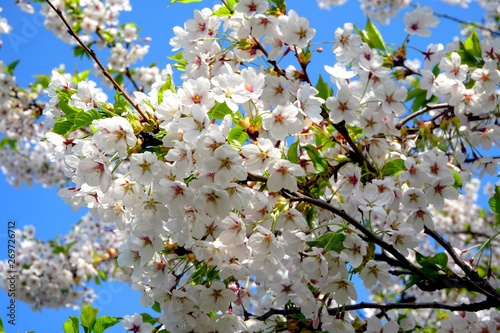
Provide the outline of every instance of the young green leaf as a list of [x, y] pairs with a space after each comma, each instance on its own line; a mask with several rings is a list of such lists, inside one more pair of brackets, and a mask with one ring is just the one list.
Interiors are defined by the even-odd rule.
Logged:
[[101, 333], [105, 331], [107, 329], [115, 325], [121, 321], [121, 318], [107, 316], [103, 316], [98, 318], [97, 317], [94, 327], [94, 333]]
[[371, 21], [372, 20], [368, 19], [365, 27], [366, 35], [368, 39], [370, 46], [385, 51], [386, 47], [385, 43], [380, 33], [376, 27]]
[[242, 127], [238, 126], [234, 126], [230, 131], [228, 134], [228, 142], [231, 143], [235, 142], [235, 141], [241, 144], [242, 144], [248, 139], [248, 135], [247, 133], [243, 131]]
[[99, 310], [97, 308], [93, 308], [91, 305], [87, 304], [82, 308], [81, 313], [81, 320], [85, 333], [88, 333], [92, 331], [95, 323], [96, 317], [97, 314]]
[[14, 71], [18, 64], [20, 60], [19, 59], [12, 62], [5, 68], [5, 72], [10, 75], [14, 75]]
[[306, 241], [307, 245], [311, 247], [323, 248], [325, 252], [332, 251], [339, 253], [346, 247], [342, 244], [346, 237], [343, 233], [328, 233], [322, 235], [316, 239], [312, 241]]
[[466, 51], [473, 56], [477, 58], [481, 58], [482, 54], [481, 55], [481, 50], [480, 43], [478, 35], [476, 31], [473, 31], [467, 39], [465, 40], [464, 45]]
[[74, 119], [74, 125], [71, 131], [74, 131], [91, 124], [93, 120], [102, 118], [101, 114], [97, 111], [95, 110], [91, 110], [86, 112], [82, 111], [77, 114]]
[[68, 319], [63, 325], [63, 327], [64, 333], [79, 333], [79, 322], [78, 317], [74, 316], [72, 316], [68, 318]]
[[114, 111], [117, 115], [121, 115], [125, 112], [127, 112], [130, 108], [130, 107], [127, 101], [121, 92], [117, 91], [116, 92], [114, 97], [115, 101], [114, 106]]
[[460, 175], [458, 172], [452, 169], [453, 176], [454, 178], [454, 182], [453, 187], [458, 189], [462, 188], [463, 185], [462, 182]]
[[490, 198], [488, 202], [491, 210], [496, 213], [499, 214], [500, 214], [500, 186], [496, 186], [495, 188], [495, 192], [492, 198]]
[[299, 164], [298, 152], [299, 142], [300, 141], [295, 141], [289, 148], [287, 154], [287, 159], [291, 162], [295, 164]]
[[333, 96], [333, 90], [324, 80], [320, 74], [318, 80], [318, 81], [315, 87], [318, 91], [318, 97], [319, 97], [325, 100], [329, 97]]
[[401, 158], [397, 158], [397, 159], [392, 160], [385, 164], [382, 170], [384, 176], [391, 176], [396, 175], [405, 170], [406, 170], [406, 168], [404, 164], [404, 162]]
[[216, 102], [214, 106], [208, 111], [208, 117], [214, 119], [218, 120], [222, 120], [223, 119], [225, 115], [233, 113], [231, 109], [229, 108], [225, 102], [224, 103], [220, 103]]
[[163, 102], [164, 96], [164, 92], [168, 90], [172, 91], [173, 93], [177, 92], [175, 91], [175, 87], [172, 78], [170, 74], [168, 74], [167, 77], [166, 81], [160, 88], [158, 92], [158, 104], [160, 104]]
[[168, 59], [176, 61], [174, 65], [173, 63], [173, 67], [181, 71], [184, 71], [187, 64], [188, 64], [187, 60], [183, 57], [182, 51], [181, 51], [172, 56], [167, 57]]
[[312, 145], [308, 145], [304, 147], [303, 147], [306, 151], [313, 164], [314, 168], [320, 173], [326, 172], [328, 169], [328, 164], [325, 160], [319, 153], [317, 148]]
[[71, 132], [71, 128], [73, 127], [73, 121], [70, 121], [65, 118], [61, 118], [56, 121], [52, 130], [55, 133], [64, 136]]

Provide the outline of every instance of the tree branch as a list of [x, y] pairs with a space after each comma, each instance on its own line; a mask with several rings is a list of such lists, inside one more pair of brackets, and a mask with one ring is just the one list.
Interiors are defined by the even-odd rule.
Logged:
[[428, 282], [431, 279], [423, 273], [404, 256], [395, 248], [390, 244], [384, 241], [380, 238], [374, 235], [371, 231], [349, 215], [344, 212], [344, 211], [337, 208], [322, 200], [311, 197], [298, 193], [293, 193], [283, 188], [282, 193], [292, 201], [296, 201], [307, 202], [313, 205], [327, 210], [341, 217], [365, 235], [367, 241], [374, 243], [393, 255], [400, 263], [401, 267], [408, 269], [413, 274]]
[[432, 110], [443, 109], [447, 109], [451, 110], [454, 108], [447, 103], [439, 103], [441, 104], [428, 105], [422, 109], [416, 111], [412, 113], [406, 117], [401, 120], [396, 126], [398, 130], [402, 128], [404, 124], [413, 119], [427, 112]]
[[343, 311], [351, 311], [363, 309], [379, 309], [385, 311], [396, 309], [442, 309], [452, 311], [462, 311], [475, 312], [500, 306], [500, 301], [488, 298], [484, 301], [470, 304], [465, 304], [451, 305], [435, 302], [413, 303], [389, 303], [385, 304], [373, 303], [367, 303], [363, 302], [356, 304], [327, 309], [330, 315], [335, 315]]
[[50, 0], [45, 0], [48, 5], [52, 8], [61, 19], [68, 30], [68, 32], [78, 43], [92, 58], [99, 67], [103, 73], [106, 78], [111, 82], [115, 89], [122, 93], [124, 97], [133, 107], [139, 114], [143, 119], [141, 120], [147, 121], [148, 118], [133, 101], [131, 98], [114, 79], [109, 73], [105, 67], [101, 62], [94, 51], [87, 46], [79, 37], [78, 35], [72, 28], [64, 16], [61, 10], [57, 8], [52, 4]]
[[[355, 154], [359, 158], [364, 162], [369, 170], [374, 173], [377, 173], [377, 170], [371, 163], [363, 154], [354, 141], [353, 141], [345, 127], [345, 123], [337, 124], [332, 123], [333, 127], [338, 131], [347, 142]], [[326, 112], [326, 110], [322, 109]]]
[[497, 292], [488, 282], [483, 279], [468, 265], [460, 258], [454, 250], [451, 244], [447, 241], [440, 235], [433, 230], [432, 230], [424, 226], [424, 232], [435, 240], [439, 244], [440, 244], [451, 257], [457, 266], [459, 266], [471, 283], [476, 287], [478, 291], [490, 298], [493, 298], [500, 302], [500, 296]]
[[251, 314], [248, 315], [255, 317], [256, 320], [263, 321], [267, 320], [269, 318], [274, 315], [285, 315], [300, 313], [300, 308], [282, 309], [280, 309], [270, 308], [267, 312], [260, 316], [255, 316]]

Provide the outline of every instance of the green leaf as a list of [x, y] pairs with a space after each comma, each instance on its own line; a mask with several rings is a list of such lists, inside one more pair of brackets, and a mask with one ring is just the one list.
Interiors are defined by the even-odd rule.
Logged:
[[90, 70], [86, 70], [79, 73], [75, 72], [72, 78], [72, 82], [76, 85], [78, 85], [79, 82], [84, 81], [86, 80], [90, 72]]
[[79, 322], [78, 317], [74, 316], [72, 316], [68, 318], [68, 319], [63, 325], [64, 333], [79, 333]]
[[93, 120], [100, 119], [102, 118], [101, 114], [97, 111], [95, 110], [91, 110], [86, 112], [85, 111], [81, 111], [81, 112], [77, 114], [74, 120], [74, 125], [71, 131], [74, 131], [91, 124]]
[[81, 60], [84, 56], [89, 59], [90, 59], [90, 57], [89, 55], [83, 47], [79, 45], [78, 45], [73, 48], [73, 53], [74, 57], [79, 57]]
[[154, 325], [157, 324], [157, 320], [149, 314], [147, 313], [142, 313], [140, 314], [144, 323], [145, 322], [152, 324], [150, 325]]
[[159, 302], [155, 301], [155, 302], [152, 307], [152, 309], [156, 312], [161, 313], [161, 308]]
[[35, 75], [34, 77], [38, 80], [34, 82], [33, 85], [35, 85], [35, 86], [39, 84], [40, 85], [44, 88], [47, 89], [50, 83], [51, 79], [49, 76], [45, 75]]
[[435, 264], [439, 266], [443, 269], [446, 269], [448, 264], [448, 258], [446, 254], [444, 253], [439, 253], [435, 255], [430, 259], [430, 262]]
[[99, 269], [98, 274], [99, 278], [104, 281], [107, 280], [107, 275], [106, 271], [100, 270]]
[[458, 172], [452, 169], [453, 170], [451, 170], [453, 174], [454, 182], [453, 187], [457, 189], [463, 188], [461, 187], [463, 186], [462, 181], [460, 175]]
[[397, 158], [386, 163], [383, 168], [382, 171], [384, 176], [390, 176], [397, 175], [403, 171], [407, 169], [406, 168], [404, 164], [404, 160], [400, 158]]
[[416, 284], [421, 280], [418, 276], [415, 275], [411, 275], [413, 276], [410, 276], [404, 290], [405, 291], [412, 287], [412, 286]]
[[121, 115], [125, 112], [126, 112], [131, 109], [128, 102], [120, 91], [116, 91], [114, 98], [115, 100], [114, 107], [114, 111], [117, 115]]
[[101, 333], [105, 331], [106, 329], [111, 327], [115, 325], [121, 321], [121, 318], [112, 317], [108, 316], [103, 316], [98, 318], [97, 317], [94, 327], [94, 333]]
[[166, 82], [161, 86], [158, 92], [158, 104], [160, 104], [163, 102], [164, 96], [164, 92], [168, 90], [173, 91], [171, 92], [176, 93], [172, 78], [170, 74], [169, 75], [168, 73]]
[[68, 104], [68, 99], [60, 99], [58, 104], [60, 108], [66, 116], [73, 115], [71, 119], [73, 119], [75, 115], [81, 111], [80, 109], [73, 107]]
[[490, 198], [488, 202], [491, 210], [496, 213], [499, 214], [500, 214], [500, 186], [495, 186], [495, 192], [492, 198]]
[[120, 74], [117, 74], [114, 78], [118, 85], [123, 85], [124, 83], [124, 77], [122, 73], [118, 73]]
[[312, 241], [308, 241], [306, 242], [309, 247], [323, 248], [325, 252], [332, 251], [339, 253], [346, 247], [342, 244], [346, 237], [343, 233], [328, 233], [322, 235], [316, 239]]
[[303, 147], [306, 151], [313, 164], [314, 168], [320, 173], [326, 172], [328, 169], [328, 164], [325, 160], [319, 153], [318, 149], [315, 146], [311, 145], [306, 145], [308, 146]]
[[173, 67], [181, 71], [184, 71], [187, 64], [188, 64], [187, 60], [183, 57], [182, 51], [179, 52], [173, 56], [166, 57], [169, 58], [167, 59], [174, 60], [175, 62], [173, 65]]
[[214, 106], [212, 107], [208, 113], [208, 117], [214, 119], [218, 120], [222, 120], [227, 114], [232, 114], [233, 112], [227, 105], [224, 101], [224, 103], [220, 103], [216, 102]]
[[412, 332], [418, 333], [416, 332], [427, 333], [436, 333], [438, 330], [438, 328], [428, 327], [424, 327], [426, 328], [418, 328], [414, 331]]
[[12, 76], [13, 74], [14, 76], [14, 71], [20, 60], [19, 59], [10, 63], [5, 69], [5, 73], [6, 73]]
[[476, 31], [473, 31], [467, 39], [465, 40], [464, 45], [466, 51], [473, 56], [477, 58], [481, 58], [482, 55], [481, 50], [480, 43], [478, 35]]
[[232, 128], [228, 134], [228, 138], [227, 138], [229, 143], [233, 143], [235, 141], [240, 142], [238, 143], [242, 144], [248, 139], [248, 135], [247, 133], [243, 131], [242, 127], [241, 127], [237, 125]]
[[212, 16], [224, 17], [228, 17], [232, 16], [233, 12], [228, 8], [225, 6], [221, 6], [221, 7], [212, 13]]
[[82, 326], [84, 327], [84, 331], [87, 333], [91, 332], [95, 323], [96, 317], [97, 314], [99, 310], [97, 308], [93, 308], [91, 305], [87, 304], [82, 308], [81, 313], [81, 318]]
[[386, 48], [385, 43], [380, 33], [376, 27], [371, 21], [372, 20], [368, 19], [365, 27], [366, 35], [367, 36], [369, 45], [380, 50], [385, 50]]
[[455, 51], [459, 55], [461, 59], [461, 63], [464, 64], [468, 65], [470, 67], [482, 67], [482, 63], [475, 58], [472, 54], [467, 51], [462, 43], [460, 41], [460, 49]]
[[424, 256], [415, 250], [416, 256], [416, 261], [422, 266], [421, 271], [428, 276], [432, 277], [442, 274], [438, 271], [447, 269], [448, 259], [446, 253], [438, 253], [432, 257]]
[[315, 87], [318, 91], [318, 95], [317, 96], [325, 100], [329, 97], [333, 96], [333, 90], [323, 79], [321, 75], [319, 75], [318, 81]]
[[0, 319], [0, 333], [5, 333], [3, 322], [1, 316]]
[[291, 162], [295, 164], [299, 164], [298, 151], [299, 145], [299, 141], [295, 141], [289, 148], [287, 154], [287, 159]]
[[65, 118], [61, 118], [56, 121], [52, 130], [55, 133], [64, 136], [71, 132], [71, 128], [73, 127], [73, 121], [70, 121]]
[[3, 149], [7, 144], [12, 150], [16, 150], [16, 140], [6, 137], [5, 137], [0, 140], [0, 149]]

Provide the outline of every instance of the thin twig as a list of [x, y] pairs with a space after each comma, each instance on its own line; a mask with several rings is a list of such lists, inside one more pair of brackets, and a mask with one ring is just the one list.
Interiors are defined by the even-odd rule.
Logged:
[[[462, 24], [466, 25], [470, 25], [481, 30], [487, 31], [491, 33], [492, 35], [496, 36], [500, 35], [500, 31], [496, 31], [484, 26], [477, 23], [464, 20], [451, 16], [446, 14], [438, 13], [434, 11], [433, 14], [434, 15], [438, 17], [443, 18]], [[417, 8], [417, 4], [411, 3], [410, 6]]]
[[401, 120], [396, 126], [398, 130], [402, 128], [404, 124], [413, 119], [425, 113], [433, 110], [442, 109], [450, 109], [451, 111], [452, 107], [447, 103], [439, 103], [441, 104], [428, 105], [425, 107], [412, 113], [406, 117]]
[[56, 13], [61, 19], [68, 30], [68, 32], [79, 44], [92, 58], [99, 67], [105, 76], [119, 92], [123, 94], [124, 97], [133, 107], [140, 115], [143, 119], [140, 121], [147, 121], [148, 118], [133, 101], [131, 98], [114, 79], [109, 73], [97, 56], [95, 52], [91, 49], [81, 40], [76, 32], [72, 28], [64, 16], [61, 10], [57, 8], [52, 4], [50, 0], [45, 0], [47, 3]]

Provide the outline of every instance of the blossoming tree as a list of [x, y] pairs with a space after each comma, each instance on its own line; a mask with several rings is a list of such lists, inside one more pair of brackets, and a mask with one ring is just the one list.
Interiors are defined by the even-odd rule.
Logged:
[[[60, 69], [41, 76], [28, 89], [17, 86], [14, 74], [16, 63], [0, 64], [0, 160], [3, 173], [14, 186], [23, 181], [59, 186], [60, 197], [74, 208], [87, 207], [90, 212], [65, 237], [49, 243], [38, 241], [29, 227], [17, 232], [19, 246], [15, 265], [20, 274], [19, 299], [37, 308], [82, 305], [82, 315], [64, 322], [64, 332], [102, 332], [121, 320], [106, 316], [96, 318], [97, 311], [88, 305], [95, 297], [86, 284], [90, 279], [124, 281], [142, 293], [142, 303], [158, 311], [158, 318], [137, 314], [122, 317], [123, 329], [134, 332], [494, 332], [500, 331], [500, 254], [498, 250], [500, 187], [490, 187], [488, 208], [476, 204], [480, 182], [471, 175], [496, 174], [498, 165], [500, 57], [498, 2], [480, 1], [485, 10], [485, 23], [466, 25], [466, 35], [445, 47], [434, 43], [422, 50], [411, 45], [410, 36], [429, 37], [440, 21], [431, 8], [400, 1], [361, 1], [368, 20], [363, 28], [348, 22], [334, 30], [333, 52], [335, 63], [325, 64], [323, 76], [312, 77], [308, 69], [318, 52], [327, 52], [312, 41], [316, 32], [310, 21], [281, 0], [224, 0], [210, 8], [195, 10], [192, 20], [174, 28], [170, 44], [173, 48], [172, 65], [162, 69], [135, 65], [147, 52], [133, 23], [119, 24], [120, 12], [132, 10], [128, 0], [40, 0], [46, 28], [71, 45], [76, 55], [93, 59], [96, 83], [89, 78], [90, 70], [69, 74]], [[387, 23], [401, 8], [412, 6], [404, 16], [407, 37], [400, 45], [387, 44], [373, 21]], [[369, 290], [371, 300], [363, 301], [357, 297], [360, 287]], [[421, 67], [407, 60], [409, 51], [421, 57]], [[6, 260], [0, 268], [4, 289], [9, 264]], [[0, 18], [0, 33], [10, 33], [8, 22]], [[28, 1], [17, 1], [24, 11], [35, 11]], [[98, 52], [105, 47], [112, 54], [105, 62]], [[344, 2], [320, 0], [321, 8]]]

